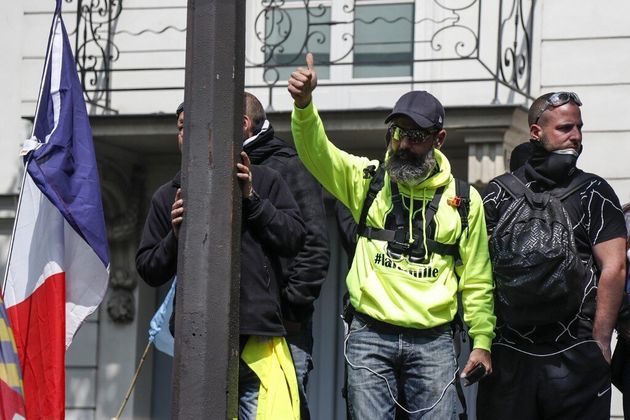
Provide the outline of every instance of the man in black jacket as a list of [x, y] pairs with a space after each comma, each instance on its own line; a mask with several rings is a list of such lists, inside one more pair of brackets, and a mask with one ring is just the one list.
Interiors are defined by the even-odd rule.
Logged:
[[298, 379], [302, 407], [301, 414], [302, 419], [310, 418], [306, 397], [306, 388], [309, 373], [312, 369], [312, 350], [313, 346], [312, 329], [312, 316], [314, 308], [314, 302], [318, 297], [328, 269], [329, 255], [326, 219], [321, 186], [304, 167], [293, 148], [274, 135], [274, 131], [259, 100], [252, 94], [245, 92], [244, 98], [243, 149], [250, 157], [253, 164], [272, 168], [279, 172], [288, 185], [299, 207], [307, 230], [305, 244], [295, 258], [283, 260], [282, 311], [288, 333], [287, 340], [290, 346]]
[[[179, 170], [172, 180], [159, 187], [152, 197], [141, 240], [136, 256], [136, 267], [139, 274], [147, 284], [156, 287], [166, 283], [175, 276], [177, 269], [177, 254], [178, 244], [177, 237], [181, 220], [171, 220], [171, 212], [175, 202], [181, 198], [179, 192], [181, 185], [181, 174]], [[183, 113], [183, 102], [177, 109], [178, 146], [181, 153], [183, 142], [184, 112]]]
[[[242, 156], [243, 163], [237, 165], [239, 179], [243, 196], [241, 249], [242, 255], [240, 298], [240, 318], [241, 352], [252, 337], [262, 340], [285, 336], [286, 332], [283, 322], [280, 301], [280, 283], [283, 275], [280, 258], [292, 258], [304, 244], [305, 228], [297, 206], [287, 186], [278, 173], [271, 169], [250, 165], [248, 156], [243, 151]], [[166, 283], [175, 275], [177, 267], [177, 237], [185, 212], [184, 202], [180, 189], [180, 173], [173, 180], [161, 186], [154, 194], [136, 258], [136, 266], [141, 277], [150, 285], [156, 287]], [[260, 383], [257, 376], [242, 359], [239, 371], [239, 418], [256, 418], [257, 400]], [[181, 150], [183, 140], [183, 106], [178, 109], [178, 141]]]

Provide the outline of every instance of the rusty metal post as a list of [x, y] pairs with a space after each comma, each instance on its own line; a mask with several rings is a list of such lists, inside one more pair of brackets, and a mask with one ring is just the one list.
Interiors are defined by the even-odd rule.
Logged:
[[173, 382], [173, 396], [172, 417], [176, 419], [236, 418], [238, 405], [238, 344], [241, 196], [235, 175], [235, 163], [242, 146], [242, 129], [244, 73], [245, 0], [188, 0], [185, 93], [185, 141], [182, 160], [182, 188], [185, 207], [185, 215], [179, 238], [177, 299], [175, 325], [176, 337]]

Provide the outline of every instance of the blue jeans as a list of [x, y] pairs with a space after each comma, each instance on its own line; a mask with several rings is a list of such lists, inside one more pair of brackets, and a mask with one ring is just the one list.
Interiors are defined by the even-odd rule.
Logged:
[[396, 411], [395, 399], [402, 405], [409, 415], [409, 419], [457, 419], [457, 398], [454, 384], [457, 374], [457, 368], [450, 325], [423, 330], [384, 328], [382, 324], [356, 312], [345, 342], [345, 353], [348, 372], [348, 406], [351, 418], [359, 420], [394, 419]]
[[257, 376], [242, 359], [240, 359], [239, 366], [239, 380], [238, 384], [239, 404], [239, 420], [256, 420], [258, 397], [260, 385], [260, 381]]
[[312, 331], [310, 327], [304, 328], [300, 331], [287, 335], [286, 339], [290, 349], [296, 373], [298, 386], [300, 397], [300, 404], [301, 420], [310, 420], [310, 413], [308, 407], [306, 392], [307, 388], [309, 374], [313, 368], [312, 353], [313, 344]]

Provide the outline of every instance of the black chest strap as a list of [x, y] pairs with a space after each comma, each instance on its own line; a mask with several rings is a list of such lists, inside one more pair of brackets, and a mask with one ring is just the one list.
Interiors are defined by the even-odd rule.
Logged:
[[384, 187], [384, 177], [385, 171], [382, 164], [377, 169], [373, 164], [364, 169], [364, 179], [367, 179], [371, 177], [369, 188], [364, 201], [358, 225], [357, 234], [361, 236], [366, 236], [362, 233], [366, 228], [366, 221], [368, 212], [377, 194]]
[[[443, 186], [437, 189], [425, 212], [425, 222], [416, 221], [415, 228], [420, 234], [415, 238], [414, 243], [410, 244], [410, 233], [404, 215], [404, 209], [401, 196], [396, 183], [392, 182], [391, 186], [392, 194], [393, 214], [395, 218], [396, 229], [382, 229], [370, 227], [366, 225], [367, 214], [378, 192], [384, 187], [384, 170], [383, 165], [376, 168], [372, 165], [364, 170], [366, 178], [372, 176], [368, 192], [364, 201], [358, 225], [357, 234], [369, 239], [385, 241], [402, 251], [418, 248], [422, 244], [418, 243], [424, 239], [423, 225], [428, 227], [429, 229], [438, 210], [440, 201], [444, 190]], [[456, 207], [460, 216], [462, 229], [462, 234], [467, 231], [468, 225], [469, 193], [469, 186], [467, 182], [455, 178], [456, 196], [449, 201], [449, 205]], [[444, 244], [434, 240], [435, 232], [427, 232], [427, 252], [422, 254], [437, 253], [441, 255], [450, 255], [459, 260], [459, 244]]]

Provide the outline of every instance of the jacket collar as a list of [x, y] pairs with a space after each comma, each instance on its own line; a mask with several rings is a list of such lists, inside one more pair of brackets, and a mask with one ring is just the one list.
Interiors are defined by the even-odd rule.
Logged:
[[243, 142], [243, 146], [244, 150], [247, 146], [249, 146], [256, 142], [259, 138], [263, 139], [268, 137], [267, 133], [271, 132], [271, 136], [273, 137], [273, 129], [269, 121], [265, 120], [260, 131], [255, 135], [250, 137]]

